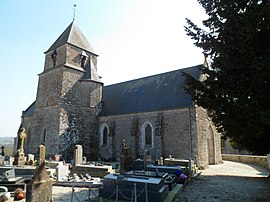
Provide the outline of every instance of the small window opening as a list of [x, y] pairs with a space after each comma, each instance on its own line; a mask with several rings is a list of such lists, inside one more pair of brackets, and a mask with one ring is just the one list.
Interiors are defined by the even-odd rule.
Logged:
[[80, 56], [81, 63], [81, 67], [84, 68], [86, 60], [87, 60], [88, 55], [83, 51], [82, 50], [79, 56]]
[[54, 51], [51, 55], [51, 58], [53, 62], [53, 67], [57, 66], [56, 65], [56, 61], [57, 53], [55, 49]]

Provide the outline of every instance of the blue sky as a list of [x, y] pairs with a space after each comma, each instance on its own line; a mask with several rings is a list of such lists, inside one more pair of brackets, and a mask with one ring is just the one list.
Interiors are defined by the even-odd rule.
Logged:
[[111, 84], [178, 69], [203, 63], [203, 56], [200, 49], [196, 48], [184, 31], [185, 20], [186, 16], [198, 24], [206, 17], [203, 10], [196, 0], [75, 0], [49, 0], [45, 1], [29, 0], [22, 1], [14, 0], [0, 0], [0, 24], [1, 28], [0, 47], [0, 61], [1, 75], [0, 84], [1, 100], [0, 137], [7, 136], [15, 136], [19, 127], [21, 113], [35, 100], [38, 81], [38, 74], [43, 71], [45, 52], [72, 21], [73, 17], [73, 4], [77, 4], [75, 21], [94, 49], [99, 54], [98, 61], [98, 72], [105, 86]]

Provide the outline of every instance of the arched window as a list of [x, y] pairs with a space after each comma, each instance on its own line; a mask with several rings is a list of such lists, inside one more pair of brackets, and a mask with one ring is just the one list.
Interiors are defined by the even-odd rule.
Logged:
[[109, 129], [108, 126], [106, 124], [103, 124], [100, 129], [100, 144], [101, 146], [105, 146], [109, 143], [108, 142]]
[[150, 122], [145, 122], [142, 127], [142, 140], [141, 138], [142, 142], [141, 141], [142, 145], [143, 146], [152, 147], [154, 143], [154, 137], [153, 128]]
[[103, 145], [107, 145], [108, 132], [108, 128], [106, 127], [104, 127], [103, 132], [103, 142], [102, 140], [103, 144]]
[[145, 140], [145, 145], [152, 145], [152, 129], [150, 125], [148, 123], [147, 126], [145, 128], [145, 138], [144, 136]]

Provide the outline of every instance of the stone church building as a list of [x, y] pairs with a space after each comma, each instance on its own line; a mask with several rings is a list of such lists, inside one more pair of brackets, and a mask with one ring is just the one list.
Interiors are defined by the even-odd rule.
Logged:
[[216, 132], [205, 110], [194, 105], [190, 96], [184, 90], [184, 79], [182, 71], [190, 74], [198, 79], [202, 78], [200, 71], [201, 65], [191, 67], [137, 79], [108, 86], [104, 86], [97, 72], [97, 54], [93, 49], [78, 27], [73, 21], [45, 53], [45, 62], [43, 72], [39, 74], [39, 79], [36, 99], [22, 114], [21, 127], [26, 127], [27, 135], [25, 149], [25, 153], [36, 153], [38, 144], [45, 144], [47, 156], [61, 154], [63, 159], [70, 159], [74, 145], [79, 144], [83, 145], [84, 156], [87, 156], [89, 160], [119, 160], [122, 141], [124, 139], [130, 148], [134, 159], [141, 158], [146, 150], [151, 154], [153, 160], [171, 155], [176, 158], [196, 160], [199, 166], [206, 167], [210, 164], [217, 164], [221, 162], [220, 134]]

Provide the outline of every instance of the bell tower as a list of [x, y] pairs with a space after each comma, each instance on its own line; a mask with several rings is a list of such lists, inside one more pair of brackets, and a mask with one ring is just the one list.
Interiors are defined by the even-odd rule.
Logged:
[[[98, 122], [98, 115], [100, 111], [100, 105], [102, 94], [102, 88], [103, 84], [100, 79], [97, 73], [97, 55], [85, 37], [77, 26], [73, 20], [72, 22], [45, 53], [45, 59], [44, 70], [39, 76], [38, 88], [37, 93], [33, 117], [33, 125], [31, 129], [31, 142], [45, 145], [47, 149], [47, 155], [61, 154], [64, 159], [70, 159], [74, 145], [79, 144], [83, 145], [84, 151], [84, 155], [91, 159], [96, 159], [96, 134]], [[29, 145], [29, 152], [35, 150], [34, 146]]]

